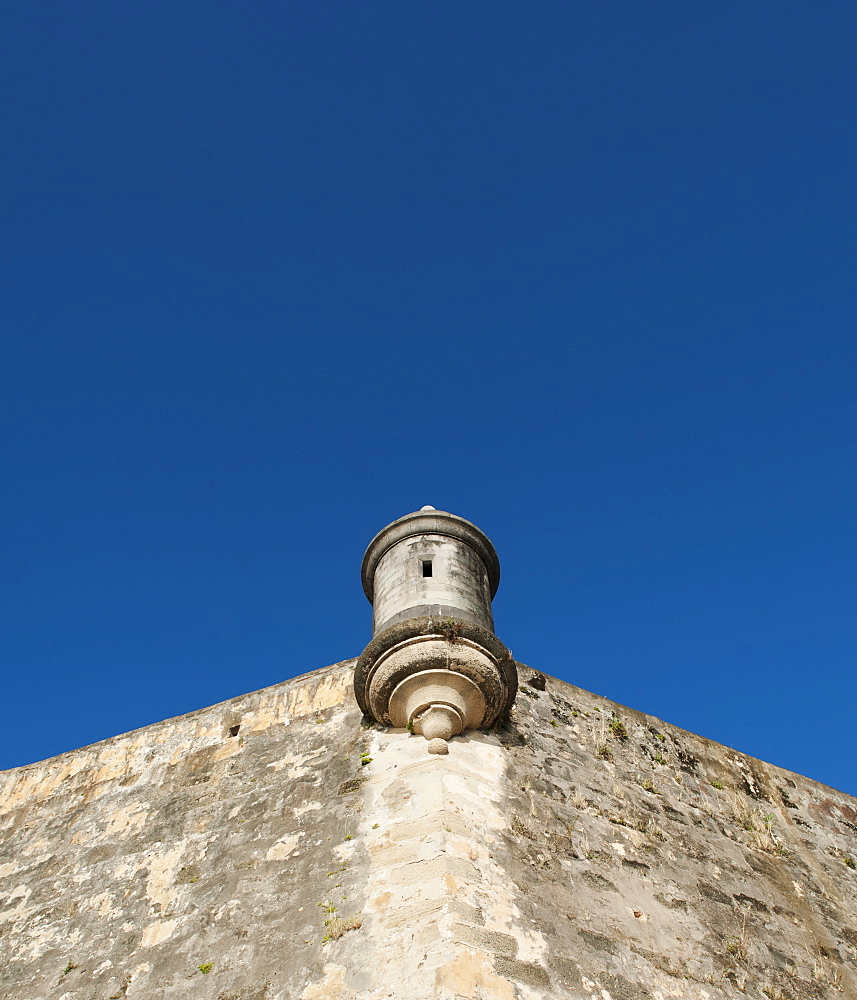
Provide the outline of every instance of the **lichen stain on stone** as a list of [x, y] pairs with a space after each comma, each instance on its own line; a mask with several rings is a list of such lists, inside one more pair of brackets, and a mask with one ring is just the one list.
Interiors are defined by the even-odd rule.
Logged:
[[382, 911], [386, 909], [393, 898], [393, 893], [389, 891], [385, 891], [371, 900], [371, 905], [375, 911]]
[[276, 761], [270, 763], [266, 766], [277, 772], [288, 768], [286, 777], [293, 781], [308, 773], [307, 764], [327, 752], [327, 747], [323, 746], [315, 750], [304, 753], [290, 754]]
[[338, 863], [345, 863], [354, 855], [356, 848], [356, 844], [352, 841], [347, 841], [337, 845], [333, 848], [332, 853]]
[[230, 739], [214, 746], [208, 760], [212, 762], [218, 762], [230, 758], [242, 752], [243, 748], [243, 744], [239, 741], [235, 739]]
[[178, 925], [178, 921], [175, 917], [171, 919], [157, 920], [144, 928], [141, 941], [141, 946], [145, 948], [154, 947], [161, 944], [170, 938]]
[[297, 846], [304, 833], [301, 832], [295, 835], [290, 835], [282, 838], [273, 845], [267, 852], [265, 856], [267, 860], [284, 860], [292, 853]]
[[114, 900], [113, 892], [105, 891], [88, 898], [81, 906], [92, 910], [101, 918], [116, 916], [120, 911], [113, 906]]
[[138, 964], [131, 972], [128, 977], [129, 981], [129, 987], [142, 977], [148, 974], [151, 970], [151, 966], [148, 962], [144, 962]]
[[344, 704], [350, 695], [350, 671], [323, 675], [319, 678], [305, 678], [310, 682], [293, 686], [284, 692], [273, 692], [263, 697], [258, 708], [246, 724], [247, 730], [253, 732], [266, 729], [273, 725], [295, 717], [302, 717]]
[[6, 907], [12, 907], [19, 908], [25, 905], [32, 891], [28, 886], [22, 884], [15, 887], [6, 898], [5, 903]]
[[346, 970], [343, 966], [330, 963], [324, 966], [324, 978], [320, 983], [307, 985], [301, 995], [302, 1000], [358, 1000], [358, 995], [352, 990], [347, 987], [345, 982]]
[[435, 981], [439, 999], [452, 998], [466, 1000], [479, 1000], [483, 997], [489, 997], [493, 1000], [515, 1000], [516, 995], [515, 988], [512, 983], [492, 972], [493, 956], [476, 951], [457, 955], [454, 959], [437, 969]]
[[167, 911], [176, 896], [173, 886], [176, 871], [179, 866], [180, 860], [185, 852], [185, 845], [181, 844], [161, 854], [150, 855], [147, 860], [149, 872], [146, 882], [146, 896], [153, 905], [159, 905], [162, 913]]
[[126, 808], [117, 809], [106, 817], [106, 823], [103, 829], [94, 839], [95, 843], [111, 842], [137, 834], [144, 829], [149, 815], [149, 810], [144, 804], [136, 803]]

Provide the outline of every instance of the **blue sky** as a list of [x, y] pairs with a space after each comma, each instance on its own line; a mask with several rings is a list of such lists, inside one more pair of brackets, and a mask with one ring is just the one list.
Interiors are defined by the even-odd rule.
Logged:
[[855, 8], [852, 3], [734, 2], [354, 3], [7, 4], [0, 15], [2, 332], [0, 339], [0, 652], [4, 689], [0, 767], [37, 760], [359, 654], [371, 631], [358, 571], [364, 546], [384, 523], [428, 503], [475, 520], [496, 543], [504, 573], [494, 610], [498, 633], [525, 663], [759, 757], [857, 794], [852, 735], [857, 651], [855, 333]]

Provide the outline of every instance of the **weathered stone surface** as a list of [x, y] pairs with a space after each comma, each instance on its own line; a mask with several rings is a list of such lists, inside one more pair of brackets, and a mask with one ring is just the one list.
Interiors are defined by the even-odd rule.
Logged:
[[495, 635], [483, 626], [467, 620], [437, 619], [426, 615], [402, 620], [374, 636], [357, 661], [354, 673], [354, 690], [356, 699], [362, 710], [383, 724], [407, 725], [407, 714], [397, 723], [392, 711], [395, 690], [402, 689], [410, 676], [428, 677], [430, 671], [439, 670], [445, 674], [451, 670], [469, 680], [481, 694], [478, 708], [474, 707], [478, 721], [467, 718], [467, 728], [493, 725], [497, 720], [505, 719], [514, 701], [517, 688], [517, 673], [515, 663], [509, 651]]
[[373, 606], [373, 632], [379, 633], [398, 621], [417, 616], [453, 617], [474, 621], [493, 632], [491, 602], [499, 586], [500, 570], [498, 557], [489, 539], [477, 526], [457, 515], [433, 509], [407, 514], [383, 528], [370, 543], [364, 556], [361, 574], [365, 594]]
[[519, 699], [506, 726], [453, 739], [445, 756], [428, 755], [423, 739], [401, 731], [366, 728], [351, 694], [353, 660], [200, 711], [0, 775], [0, 996], [6, 1000], [281, 1000], [591, 998], [602, 1000], [857, 998], [857, 803], [853, 798], [522, 667]]

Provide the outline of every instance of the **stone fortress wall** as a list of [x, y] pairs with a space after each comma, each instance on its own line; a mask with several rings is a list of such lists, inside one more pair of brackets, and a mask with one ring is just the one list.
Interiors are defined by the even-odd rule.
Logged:
[[519, 665], [519, 693], [509, 721], [491, 731], [471, 731], [450, 740], [447, 756], [427, 755], [425, 740], [406, 731], [382, 728], [363, 718], [351, 692], [352, 660], [0, 776], [0, 996], [5, 1000], [382, 1000], [555, 998], [611, 1000], [756, 998], [764, 1000], [857, 998], [857, 800]]

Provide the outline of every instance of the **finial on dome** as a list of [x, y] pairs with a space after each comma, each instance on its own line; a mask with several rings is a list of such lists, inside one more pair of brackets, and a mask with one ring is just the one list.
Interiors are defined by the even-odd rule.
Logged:
[[422, 511], [432, 511], [436, 510], [436, 508], [430, 505], [426, 505], [422, 507], [419, 509]]

